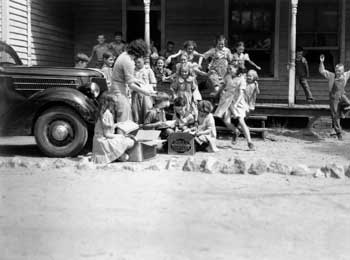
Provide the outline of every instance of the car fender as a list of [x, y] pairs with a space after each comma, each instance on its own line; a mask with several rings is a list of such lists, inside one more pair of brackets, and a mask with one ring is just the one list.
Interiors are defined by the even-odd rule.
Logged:
[[94, 124], [96, 119], [97, 106], [97, 102], [89, 98], [78, 90], [69, 88], [50, 88], [43, 91], [36, 93], [29, 98], [29, 102], [35, 104], [36, 110], [36, 116], [45, 109], [55, 104], [66, 104], [76, 110], [81, 117], [89, 124]]

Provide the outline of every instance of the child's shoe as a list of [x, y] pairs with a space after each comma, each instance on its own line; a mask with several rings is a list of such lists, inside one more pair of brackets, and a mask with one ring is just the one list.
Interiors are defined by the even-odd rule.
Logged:
[[250, 151], [255, 151], [255, 147], [253, 143], [252, 142], [248, 143], [249, 152]]
[[237, 132], [235, 131], [233, 131], [232, 135], [232, 139], [231, 143], [234, 145], [238, 144], [237, 143], [237, 137], [238, 139]]
[[337, 133], [337, 137], [339, 141], [342, 141], [343, 139], [343, 137], [341, 133]]

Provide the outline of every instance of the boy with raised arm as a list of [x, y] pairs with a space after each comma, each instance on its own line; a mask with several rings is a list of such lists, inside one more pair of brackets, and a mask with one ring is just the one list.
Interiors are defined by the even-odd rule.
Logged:
[[342, 140], [342, 130], [340, 124], [340, 118], [344, 117], [344, 113], [350, 110], [350, 103], [349, 99], [345, 96], [345, 87], [350, 77], [350, 71], [344, 72], [344, 64], [337, 64], [335, 67], [335, 73], [326, 70], [324, 64], [325, 56], [322, 54], [320, 57], [320, 62], [319, 71], [328, 81], [329, 86], [330, 108], [333, 126], [334, 129], [339, 140]]

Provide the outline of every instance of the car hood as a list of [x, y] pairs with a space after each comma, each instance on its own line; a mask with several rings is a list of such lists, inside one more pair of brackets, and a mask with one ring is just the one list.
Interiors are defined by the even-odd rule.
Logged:
[[82, 69], [67, 67], [48, 67], [32, 66], [30, 67], [26, 66], [18, 65], [16, 66], [11, 66], [3, 67], [4, 69], [4, 73], [15, 74], [30, 75], [34, 75], [55, 76], [59, 76], [82, 77], [103, 77], [103, 76], [102, 72], [97, 69], [88, 68], [86, 69]]

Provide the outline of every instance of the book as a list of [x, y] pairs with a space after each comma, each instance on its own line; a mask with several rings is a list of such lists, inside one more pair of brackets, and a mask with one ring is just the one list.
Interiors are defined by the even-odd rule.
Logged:
[[130, 120], [128, 120], [126, 121], [117, 123], [116, 125], [116, 129], [117, 128], [121, 130], [126, 134], [128, 134], [138, 129], [139, 129], [139, 125], [134, 122]]

